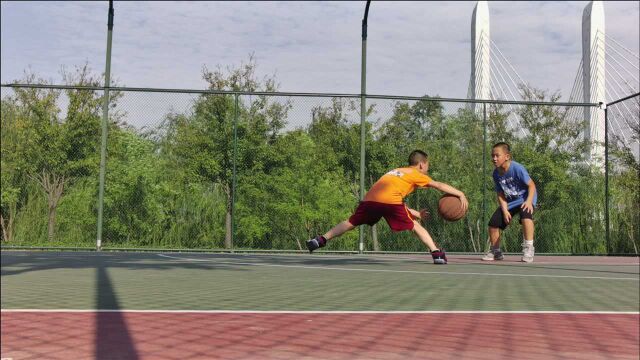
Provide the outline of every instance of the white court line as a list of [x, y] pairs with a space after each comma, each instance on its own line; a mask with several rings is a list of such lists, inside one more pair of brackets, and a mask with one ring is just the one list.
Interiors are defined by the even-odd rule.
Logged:
[[495, 273], [459, 272], [433, 271], [392, 270], [380, 269], [346, 268], [319, 266], [289, 265], [261, 263], [241, 262], [218, 261], [214, 259], [198, 259], [177, 257], [163, 254], [156, 254], [156, 255], [167, 258], [190, 262], [190, 261], [203, 262], [213, 262], [217, 264], [238, 265], [260, 266], [271, 267], [297, 268], [306, 269], [328, 270], [347, 271], [375, 272], [394, 273], [429, 274], [456, 275], [496, 276], [526, 277], [547, 278], [559, 278], [582, 279], [597, 279], [610, 280], [631, 281], [640, 282], [640, 278], [616, 277], [575, 276], [563, 275], [547, 275], [525, 274]]
[[[591, 262], [593, 263], [585, 262], [553, 262], [535, 261], [531, 264], [527, 264], [531, 267], [535, 267], [537, 265], [554, 265], [560, 267], [570, 265], [575, 266], [573, 265], [596, 266], [636, 266], [636, 267], [640, 265], [640, 263], [603, 263]], [[506, 261], [501, 264], [510, 265], [514, 263]], [[482, 265], [491, 265], [493, 264], [484, 262], [483, 261]], [[464, 264], [466, 265], [474, 263], [463, 263], [457, 262], [457, 264]], [[519, 264], [525, 265], [519, 261], [515, 261]], [[499, 266], [499, 263], [493, 263]]]
[[79, 313], [180, 313], [226, 314], [316, 314], [320, 315], [325, 314], [575, 314], [598, 315], [640, 315], [639, 311], [497, 311], [449, 310], [440, 311], [436, 310], [432, 311], [330, 311], [307, 311], [303, 310], [299, 311], [273, 310], [169, 310], [128, 310], [100, 309], [96, 310], [86, 309], [2, 309], [1, 313], [21, 313], [25, 312], [40, 313], [56, 313], [60, 312]]
[[[394, 254], [390, 255], [373, 254], [357, 255], [328, 255], [324, 254], [316, 255], [310, 255], [306, 250], [302, 253], [266, 253], [236, 252], [232, 253], [226, 252], [201, 252], [179, 251], [170, 251], [167, 253], [184, 254], [213, 255], [220, 258], [232, 258], [245, 257], [249, 258], [268, 257], [285, 257], [311, 259], [343, 259], [347, 258], [368, 259], [368, 258], [382, 261], [395, 262], [430, 260], [429, 254], [425, 253], [422, 255], [398, 255]], [[507, 261], [501, 262], [482, 262], [480, 259], [483, 254], [448, 254], [449, 258], [454, 261], [456, 265], [476, 265], [481, 266], [514, 265], [514, 264], [531, 267], [538, 265], [554, 265], [559, 267], [569, 265], [598, 266], [640, 266], [640, 260], [634, 263], [628, 262], [588, 262], [572, 261], [566, 262], [544, 261], [546, 257], [559, 257], [555, 255], [548, 255], [536, 254], [536, 261], [532, 264], [526, 264], [516, 260], [521, 256], [516, 254], [504, 254]], [[77, 252], [69, 251], [57, 252], [49, 251], [57, 257], [77, 258], [79, 253], [84, 257], [111, 255], [142, 254], [147, 255], [159, 255], [151, 251], [138, 252], [130, 251], [123, 252], [113, 251], [102, 252], [88, 251], [81, 251]], [[10, 253], [4, 251], [2, 256], [31, 256], [35, 252], [26, 250], [17, 250]], [[48, 252], [36, 252], [39, 256]], [[572, 258], [568, 254], [562, 258]], [[509, 261], [510, 257], [517, 261]], [[27, 255], [23, 252], [29, 252]]]

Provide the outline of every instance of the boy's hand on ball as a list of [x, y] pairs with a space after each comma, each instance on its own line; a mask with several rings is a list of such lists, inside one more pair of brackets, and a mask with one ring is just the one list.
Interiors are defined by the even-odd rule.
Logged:
[[461, 202], [463, 208], [465, 212], [467, 211], [468, 207], [468, 201], [463, 193], [459, 198]]

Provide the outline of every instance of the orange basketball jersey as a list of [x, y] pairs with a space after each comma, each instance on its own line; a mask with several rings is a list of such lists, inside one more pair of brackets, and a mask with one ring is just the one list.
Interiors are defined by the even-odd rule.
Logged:
[[372, 201], [389, 204], [403, 204], [403, 199], [418, 187], [424, 187], [432, 181], [430, 177], [421, 173], [417, 170], [413, 168], [397, 168], [383, 175], [370, 189], [365, 196], [364, 201]]

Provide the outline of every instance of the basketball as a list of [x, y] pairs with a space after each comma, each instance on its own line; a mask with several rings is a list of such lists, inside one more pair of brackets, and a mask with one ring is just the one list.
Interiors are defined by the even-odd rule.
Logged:
[[459, 198], [455, 196], [449, 194], [445, 194], [440, 198], [438, 206], [438, 212], [440, 216], [444, 219], [448, 221], [456, 221], [461, 219], [466, 215], [466, 211], [463, 209], [462, 204]]

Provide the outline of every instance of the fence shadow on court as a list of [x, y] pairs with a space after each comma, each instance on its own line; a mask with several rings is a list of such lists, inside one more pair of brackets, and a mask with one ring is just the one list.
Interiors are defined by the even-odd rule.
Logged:
[[125, 319], [123, 312], [117, 311], [121, 309], [117, 295], [113, 286], [106, 267], [102, 262], [98, 262], [96, 268], [96, 301], [98, 309], [102, 309], [117, 310], [112, 312], [106, 312], [100, 311], [95, 314], [96, 318], [95, 345], [95, 359], [101, 360], [114, 359], [138, 359], [139, 357]]

